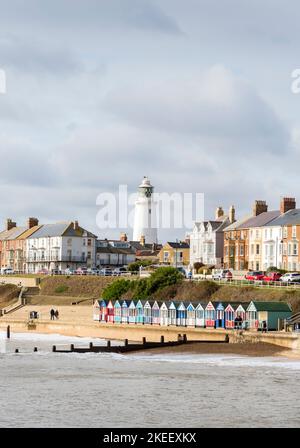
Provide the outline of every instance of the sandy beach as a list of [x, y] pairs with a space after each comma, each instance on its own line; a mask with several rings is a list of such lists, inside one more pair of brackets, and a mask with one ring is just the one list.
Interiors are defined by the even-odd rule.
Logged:
[[241, 344], [237, 343], [236, 344], [220, 343], [196, 343], [194, 344], [190, 344], [172, 347], [152, 349], [139, 353], [144, 355], [161, 354], [227, 354], [257, 357], [268, 357], [281, 356], [293, 359], [300, 359], [300, 351], [291, 350], [271, 344], [265, 343], [250, 344], [245, 343]]

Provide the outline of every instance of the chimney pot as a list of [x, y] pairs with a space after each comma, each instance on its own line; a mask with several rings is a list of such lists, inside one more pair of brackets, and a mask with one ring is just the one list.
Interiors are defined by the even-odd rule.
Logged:
[[253, 206], [253, 216], [257, 216], [264, 212], [267, 212], [268, 210], [268, 206], [266, 203], [266, 201], [260, 200], [255, 200], [255, 202]]
[[234, 205], [232, 205], [229, 210], [229, 219], [230, 223], [234, 223], [235, 221], [235, 209]]
[[215, 219], [218, 220], [223, 217], [224, 213], [223, 209], [220, 205], [220, 207], [217, 207], [215, 214]]
[[10, 230], [15, 227], [16, 227], [16, 222], [13, 222], [12, 219], [8, 218], [7, 217], [6, 224], [6, 230]]
[[296, 202], [295, 198], [285, 197], [283, 197], [280, 202], [280, 213], [283, 214], [290, 210], [291, 210], [296, 208]]
[[33, 217], [29, 217], [27, 221], [27, 226], [29, 230], [31, 228], [38, 225], [39, 221], [38, 219]]

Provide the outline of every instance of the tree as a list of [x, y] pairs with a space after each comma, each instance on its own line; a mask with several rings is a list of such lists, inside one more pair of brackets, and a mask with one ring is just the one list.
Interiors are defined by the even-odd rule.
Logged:
[[149, 266], [153, 263], [152, 262], [151, 260], [137, 260], [137, 261], [130, 263], [128, 267], [128, 271], [133, 272], [139, 272], [140, 266], [145, 267]]
[[195, 262], [193, 266], [196, 272], [197, 274], [199, 270], [199, 269], [205, 265], [201, 262]]
[[121, 298], [126, 292], [128, 292], [131, 287], [131, 281], [127, 279], [118, 279], [111, 283], [103, 290], [102, 297], [106, 300], [117, 300]]

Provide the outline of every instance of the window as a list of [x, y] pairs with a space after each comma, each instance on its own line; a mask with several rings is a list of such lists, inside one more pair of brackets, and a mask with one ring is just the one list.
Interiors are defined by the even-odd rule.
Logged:
[[266, 240], [267, 238], [267, 229], [264, 230], [264, 236]]
[[292, 226], [292, 238], [296, 238], [296, 230], [297, 230], [296, 226]]
[[244, 256], [244, 246], [242, 245], [240, 245], [240, 256]]
[[257, 228], [256, 233], [256, 239], [260, 238], [259, 237], [259, 231]]
[[251, 244], [251, 255], [254, 255], [254, 244]]
[[288, 227], [284, 226], [283, 231], [283, 238], [287, 238], [287, 228]]
[[260, 253], [260, 245], [258, 244], [256, 244], [256, 255], [259, 255]]
[[163, 258], [164, 262], [168, 262], [169, 258], [169, 252], [168, 251], [164, 251], [164, 253]]

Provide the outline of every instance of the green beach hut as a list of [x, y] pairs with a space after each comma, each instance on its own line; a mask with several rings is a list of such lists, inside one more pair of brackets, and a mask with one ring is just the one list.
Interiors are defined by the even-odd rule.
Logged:
[[278, 326], [279, 320], [287, 319], [291, 317], [292, 313], [291, 307], [288, 303], [284, 302], [274, 302], [270, 301], [266, 302], [260, 301], [251, 301], [246, 311], [246, 318], [249, 329], [263, 329], [263, 323], [266, 322], [266, 328], [269, 330], [278, 330]]

